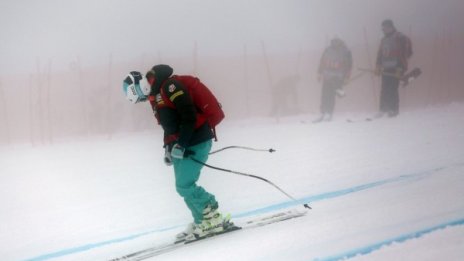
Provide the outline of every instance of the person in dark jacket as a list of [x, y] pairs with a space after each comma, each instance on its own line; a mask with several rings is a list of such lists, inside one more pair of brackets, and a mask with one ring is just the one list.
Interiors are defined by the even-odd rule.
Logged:
[[333, 38], [331, 42], [330, 46], [326, 48], [321, 58], [318, 73], [318, 80], [323, 82], [322, 86], [320, 110], [321, 116], [312, 122], [330, 121], [333, 115], [337, 93], [342, 96], [344, 95], [343, 88], [344, 83], [348, 82], [351, 75], [352, 65], [352, 56], [350, 51], [342, 40], [338, 38]]
[[[151, 91], [146, 95], [146, 91], [128, 91], [126, 95], [131, 97], [134, 92], [140, 101], [149, 100], [155, 115], [164, 132], [164, 163], [174, 168], [176, 191], [183, 198], [193, 217], [194, 222], [190, 224], [185, 231], [177, 235], [178, 240], [184, 239], [188, 240], [205, 236], [210, 233], [217, 233], [222, 231], [225, 224], [229, 221], [229, 217], [224, 218], [218, 211], [218, 203], [215, 196], [196, 184], [200, 176], [202, 165], [190, 159], [189, 155], [194, 155], [195, 159], [205, 163], [212, 146], [213, 133], [207, 122], [200, 117], [189, 93], [188, 88], [174, 78], [172, 68], [167, 65], [156, 65], [145, 76]], [[143, 96], [142, 100], [138, 97]]]
[[376, 65], [376, 74], [382, 77], [379, 112], [376, 116], [377, 118], [382, 117], [386, 114], [390, 117], [396, 117], [399, 113], [399, 94], [398, 90], [401, 78], [408, 69], [408, 59], [413, 55], [411, 42], [408, 37], [396, 30], [392, 20], [387, 19], [382, 22], [382, 30], [384, 34], [384, 37], [381, 41], [377, 56]]

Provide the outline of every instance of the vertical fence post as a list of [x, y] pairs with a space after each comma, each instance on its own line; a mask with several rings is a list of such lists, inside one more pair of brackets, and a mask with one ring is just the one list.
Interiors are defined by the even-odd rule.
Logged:
[[112, 107], [113, 107], [111, 103], [112, 101], [112, 96], [111, 94], [113, 90], [112, 89], [112, 73], [113, 59], [113, 55], [111, 54], [109, 55], [108, 70], [108, 78], [106, 103], [105, 105], [107, 109], [106, 121], [107, 121], [106, 127], [107, 131], [108, 139], [112, 140], [112, 114], [113, 112]]
[[[371, 59], [369, 42], [368, 38], [367, 29], [364, 27], [363, 33], [364, 31], [365, 46], [367, 58], [367, 60], [369, 68], [373, 69], [373, 64]], [[372, 85], [372, 89], [373, 99], [374, 103], [378, 103], [377, 99], [376, 90], [376, 86], [375, 88], [376, 82], [374, 77], [375, 76], [371, 74], [370, 77], [371, 77]]]
[[3, 120], [3, 124], [1, 124], [5, 127], [5, 131], [6, 141], [8, 145], [11, 143], [10, 131], [9, 122], [8, 107], [6, 101], [5, 95], [1, 79], [0, 80], [0, 103], [2, 104]]
[[47, 74], [46, 81], [46, 111], [47, 125], [46, 123], [47, 129], [47, 133], [48, 141], [51, 145], [53, 142], [53, 128], [52, 123], [51, 96], [51, 76], [52, 60], [50, 59], [49, 61]]
[[249, 85], [248, 66], [248, 55], [247, 46], [248, 45], [244, 44], [243, 49], [243, 54], [244, 64], [243, 69], [244, 85], [245, 101], [245, 115], [250, 115], [250, 106], [249, 95], [250, 97], [249, 89]]

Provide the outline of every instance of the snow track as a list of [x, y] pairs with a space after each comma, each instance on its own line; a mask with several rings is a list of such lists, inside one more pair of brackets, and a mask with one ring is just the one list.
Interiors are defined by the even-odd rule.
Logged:
[[[352, 124], [337, 120], [323, 125], [301, 124], [301, 117], [281, 119], [278, 124], [268, 119], [258, 119], [253, 122], [224, 123], [220, 130], [222, 140], [214, 146], [243, 145], [265, 148], [272, 147], [278, 150], [273, 154], [229, 150], [210, 156], [209, 164], [263, 176], [292, 194], [298, 201], [289, 201], [267, 183], [204, 168], [200, 184], [217, 196], [222, 211], [232, 213], [235, 220], [270, 213], [309, 202], [313, 209], [304, 217], [210, 240], [158, 256], [156, 260], [179, 260], [188, 255], [193, 260], [203, 260], [213, 255], [223, 260], [336, 260], [348, 257], [359, 258], [375, 256], [375, 260], [383, 260], [424, 258], [420, 253], [427, 253], [429, 259], [463, 260], [464, 178], [464, 136], [464, 105], [455, 105], [404, 113], [397, 118]], [[167, 241], [190, 221], [190, 215], [175, 191], [171, 170], [163, 165], [159, 142], [160, 132], [115, 137], [112, 141], [96, 138], [41, 147], [14, 145], [0, 148], [0, 226], [1, 260], [110, 260]]]

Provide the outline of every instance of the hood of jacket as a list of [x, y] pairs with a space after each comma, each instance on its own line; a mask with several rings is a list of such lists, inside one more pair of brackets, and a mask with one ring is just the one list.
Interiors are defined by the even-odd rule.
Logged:
[[151, 84], [152, 92], [157, 93], [164, 82], [172, 76], [173, 72], [173, 68], [168, 65], [160, 64], [152, 67], [152, 68], [149, 72], [148, 71], [146, 76], [147, 78], [154, 77], [154, 81], [152, 85]]

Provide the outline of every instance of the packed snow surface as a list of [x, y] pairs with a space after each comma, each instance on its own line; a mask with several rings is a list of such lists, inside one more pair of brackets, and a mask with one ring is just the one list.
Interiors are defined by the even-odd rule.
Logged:
[[[336, 260], [346, 258], [357, 260], [464, 260], [464, 104], [452, 105], [402, 112], [397, 118], [384, 118], [368, 122], [363, 114], [337, 114], [332, 122], [311, 123], [316, 115], [301, 115], [279, 119], [265, 118], [223, 122], [218, 128], [219, 142], [214, 143], [213, 150], [232, 145], [266, 149], [277, 149], [275, 153], [230, 149], [211, 155], [208, 161], [211, 165], [260, 176], [270, 180], [295, 198], [296, 202], [263, 181], [207, 168], [203, 169], [199, 184], [215, 195], [220, 203], [220, 210], [238, 219], [251, 218], [255, 215], [275, 212], [285, 208], [298, 208], [306, 201], [314, 208], [302, 217], [254, 229], [239, 231], [209, 240], [192, 244], [158, 256], [156, 260], [238, 260]], [[108, 260], [139, 250], [168, 242], [192, 219], [181, 198], [176, 194], [172, 169], [163, 164], [162, 133], [158, 126], [153, 131], [57, 141], [50, 145], [17, 144], [0, 147], [0, 260]]]

